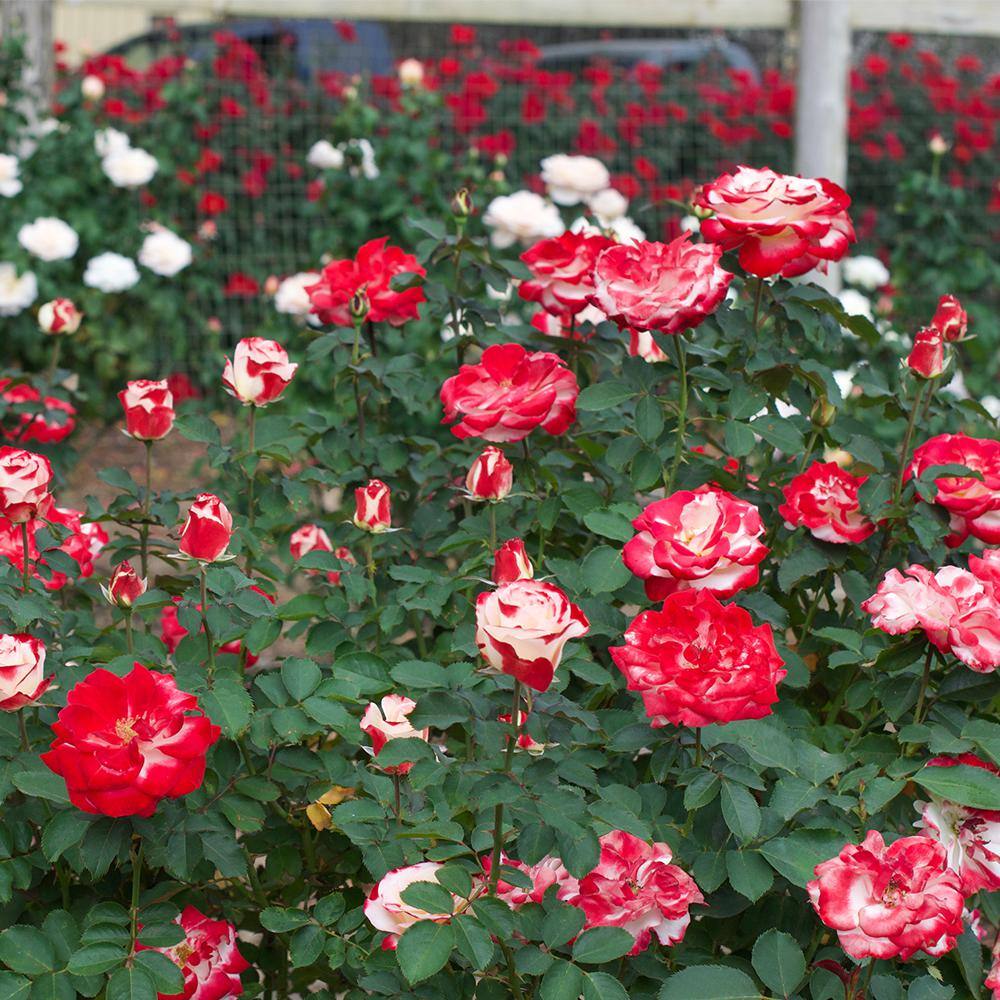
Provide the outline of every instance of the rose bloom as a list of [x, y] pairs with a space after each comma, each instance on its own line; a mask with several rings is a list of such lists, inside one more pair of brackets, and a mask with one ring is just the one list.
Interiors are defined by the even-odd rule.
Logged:
[[306, 163], [319, 169], [341, 169], [344, 163], [344, 153], [327, 140], [319, 140], [312, 145], [307, 153]]
[[37, 278], [32, 272], [28, 271], [19, 276], [15, 265], [9, 262], [0, 262], [0, 317], [15, 316], [27, 308], [34, 302], [38, 295]]
[[936, 494], [932, 500], [949, 511], [952, 533], [944, 539], [949, 546], [957, 546], [969, 535], [991, 544], [1000, 544], [1000, 440], [969, 437], [963, 434], [940, 434], [914, 449], [912, 460], [906, 470], [906, 478], [915, 477], [934, 465], [961, 465], [979, 473], [982, 479], [959, 475], [947, 475], [935, 479]]
[[485, 350], [479, 363], [463, 365], [457, 374], [446, 379], [439, 394], [444, 408], [443, 424], [461, 417], [451, 432], [458, 438], [478, 437], [491, 442], [515, 442], [521, 440], [537, 427], [554, 436], [561, 434], [574, 422], [579, 388], [576, 378], [558, 355], [548, 352], [528, 352], [519, 344], [492, 345]]
[[714, 485], [706, 484], [693, 491], [680, 491], [650, 504], [632, 523], [638, 533], [623, 548], [623, 561], [632, 572], [644, 580], [646, 593], [650, 600], [660, 600], [679, 589], [704, 589], [720, 597], [728, 597], [757, 583], [759, 578], [758, 565], [770, 551], [760, 540], [765, 531], [757, 507]]
[[397, 75], [400, 83], [405, 87], [420, 87], [423, 82], [425, 73], [423, 64], [420, 60], [413, 58], [409, 58], [400, 62], [397, 68]]
[[733, 276], [718, 265], [722, 254], [720, 248], [704, 244], [692, 244], [686, 232], [669, 243], [644, 242], [630, 245], [614, 245], [603, 251], [598, 258], [593, 272], [594, 290], [591, 301], [622, 329], [655, 330], [665, 334], [676, 334], [697, 326], [716, 310], [725, 297]]
[[159, 440], [165, 437], [173, 427], [176, 415], [173, 395], [166, 380], [138, 380], [128, 382], [126, 389], [119, 392], [118, 397], [125, 413], [125, 433], [138, 440], [147, 441]]
[[78, 330], [84, 315], [69, 298], [57, 298], [43, 304], [38, 310], [38, 324], [41, 331], [48, 334], [73, 334]]
[[216, 561], [226, 552], [233, 533], [233, 519], [226, 505], [215, 495], [208, 493], [201, 493], [190, 506], [185, 523], [181, 530], [179, 546], [181, 552], [200, 562], [209, 563]]
[[203, 714], [195, 697], [179, 689], [171, 675], [152, 671], [137, 662], [130, 673], [121, 678], [102, 668], [92, 672], [68, 693], [67, 704], [52, 727], [56, 737], [50, 750], [40, 756], [48, 768], [65, 779], [70, 802], [83, 811], [115, 817], [152, 815], [160, 799], [184, 796], [200, 787], [204, 776], [207, 750], [218, 738], [221, 730]]
[[607, 226], [626, 215], [629, 204], [628, 199], [618, 190], [611, 188], [607, 188], [588, 198], [588, 208], [603, 226]]
[[81, 82], [81, 93], [84, 98], [88, 100], [95, 101], [99, 100], [104, 96], [106, 89], [103, 79], [99, 76], [92, 74], [85, 75]]
[[188, 266], [192, 260], [192, 249], [189, 243], [167, 228], [159, 228], [145, 237], [138, 255], [139, 263], [160, 276], [172, 277]]
[[274, 296], [274, 305], [277, 312], [302, 318], [308, 317], [311, 311], [312, 305], [307, 289], [319, 283], [320, 277], [319, 272], [310, 271], [297, 273], [286, 278], [280, 282]]
[[500, 448], [490, 445], [475, 460], [467, 473], [465, 484], [469, 498], [478, 501], [501, 501], [509, 494], [513, 485], [513, 467]]
[[701, 231], [704, 238], [726, 250], [739, 248], [739, 261], [744, 270], [759, 277], [778, 275], [788, 278], [803, 274], [817, 267], [825, 268], [827, 261], [840, 261], [856, 238], [848, 212], [850, 196], [830, 180], [805, 178], [780, 174], [768, 168], [760, 169], [740, 166], [734, 174], [724, 174], [698, 191], [695, 200], [696, 205], [715, 214], [702, 221]]
[[631, 935], [635, 943], [630, 955], [636, 955], [648, 948], [653, 933], [663, 946], [681, 942], [690, 923], [690, 905], [705, 903], [702, 894], [692, 877], [671, 862], [673, 853], [666, 843], [648, 843], [624, 831], [617, 830], [600, 837], [601, 850], [598, 865], [585, 878], [581, 879], [576, 893], [566, 895], [565, 901], [583, 910], [586, 917], [586, 927], [620, 927]]
[[939, 331], [932, 327], [922, 328], [915, 336], [912, 349], [906, 360], [906, 365], [913, 374], [925, 379], [932, 379], [938, 377], [944, 371], [945, 365], [944, 342]]
[[991, 1000], [1000, 1000], [1000, 949], [994, 944], [994, 950], [992, 954], [992, 963], [986, 979], [984, 985], [987, 989], [991, 991]]
[[[932, 796], [929, 802], [917, 801], [915, 805], [921, 816], [915, 824], [922, 834], [940, 843], [945, 848], [948, 866], [960, 876], [962, 893], [968, 898], [980, 890], [993, 891], [1000, 889], [1000, 812], [976, 809]], [[927, 766], [949, 767], [959, 765], [978, 767], [995, 774], [1000, 773], [1000, 769], [971, 753], [964, 753], [956, 757], [936, 757], [928, 761]]]
[[560, 235], [565, 228], [558, 210], [553, 204], [534, 192], [523, 190], [507, 195], [498, 196], [489, 203], [483, 215], [483, 222], [491, 230], [490, 237], [493, 246], [499, 249], [505, 249], [517, 243], [528, 245], [543, 239]]
[[23, 188], [23, 184], [19, 177], [20, 165], [18, 158], [10, 154], [0, 154], [0, 196], [8, 198], [15, 197]]
[[[322, 528], [315, 524], [307, 524], [294, 531], [290, 539], [290, 553], [296, 561], [312, 551], [331, 552], [343, 562], [351, 566], [356, 565], [356, 561], [348, 548], [344, 546], [340, 546], [334, 549], [328, 535]], [[331, 570], [326, 573], [329, 583], [336, 585], [340, 583], [341, 577], [341, 571]], [[316, 570], [310, 570], [311, 574]]]
[[576, 155], [557, 154], [544, 158], [541, 162], [541, 178], [553, 200], [559, 205], [573, 205], [585, 201], [608, 188], [610, 183], [610, 174], [602, 162], [592, 157]]
[[[376, 759], [383, 748], [390, 740], [412, 738], [428, 741], [430, 731], [428, 727], [418, 731], [410, 723], [408, 717], [416, 707], [416, 703], [407, 697], [391, 694], [383, 697], [380, 703], [369, 703], [360, 721], [360, 729], [368, 735], [372, 743], [372, 754]], [[386, 773], [404, 775], [412, 769], [413, 762], [407, 762], [382, 768]]]
[[515, 538], [505, 541], [494, 554], [494, 564], [492, 574], [492, 582], [498, 586], [520, 580], [529, 580], [534, 578], [534, 568], [528, 555], [523, 540]]
[[147, 590], [147, 580], [139, 576], [128, 560], [120, 563], [114, 570], [111, 578], [107, 587], [102, 589], [107, 600], [123, 609], [130, 609], [138, 598], [142, 596]]
[[4, 635], [0, 636], [0, 711], [13, 712], [36, 701], [50, 686], [52, 678], [44, 678], [46, 649], [41, 641], [27, 634]]
[[[529, 903], [541, 903], [550, 887], [556, 886], [556, 899], [564, 900], [578, 893], [579, 883], [568, 871], [559, 857], [547, 856], [534, 865], [530, 866], [501, 852], [501, 866], [516, 869], [531, 878], [532, 888], [523, 888], [504, 881], [502, 874], [498, 882], [496, 895], [512, 909], [516, 910]], [[488, 854], [479, 858], [484, 877], [474, 876], [474, 884], [487, 884], [492, 868], [492, 857]]]
[[685, 591], [668, 596], [660, 610], [644, 610], [632, 621], [625, 633], [623, 646], [609, 648], [610, 655], [627, 680], [627, 689], [640, 692], [653, 728], [660, 728], [668, 724], [696, 727], [766, 717], [778, 699], [777, 686], [787, 674], [774, 643], [771, 628], [766, 624], [755, 626], [749, 612], [735, 604], [723, 605], [707, 591]]
[[948, 342], [960, 341], [965, 338], [968, 326], [968, 317], [959, 300], [954, 295], [943, 295], [939, 300], [937, 308], [931, 322], [931, 326], [938, 331], [943, 339]]
[[130, 146], [110, 153], [102, 160], [102, 168], [106, 176], [116, 187], [130, 189], [148, 184], [156, 174], [159, 165], [156, 158], [144, 150]]
[[364, 291], [370, 308], [365, 319], [375, 323], [385, 322], [397, 327], [412, 319], [419, 319], [418, 306], [426, 300], [423, 288], [418, 286], [398, 290], [392, 286], [393, 279], [404, 274], [424, 276], [426, 272], [414, 256], [397, 247], [388, 245], [388, 236], [367, 242], [359, 248], [354, 259], [333, 260], [324, 267], [317, 283], [307, 288], [313, 311], [322, 323], [345, 327], [354, 325], [349, 304], [357, 292]]
[[567, 231], [559, 236], [538, 242], [521, 255], [521, 259], [532, 273], [531, 279], [521, 282], [518, 293], [525, 300], [538, 303], [550, 314], [560, 317], [573, 317], [586, 309], [590, 298], [595, 292], [593, 271], [598, 256], [614, 243], [603, 236]]
[[588, 633], [590, 623], [581, 609], [570, 601], [564, 592], [552, 584], [530, 579], [520, 579], [478, 595], [476, 603], [476, 643], [483, 658], [490, 667], [512, 676], [534, 690], [544, 693], [551, 685], [567, 642]]
[[449, 913], [429, 913], [403, 901], [402, 892], [414, 883], [423, 882], [438, 884], [436, 874], [444, 865], [434, 862], [422, 862], [415, 865], [395, 869], [389, 872], [373, 887], [364, 904], [364, 915], [377, 930], [386, 932], [387, 936], [382, 943], [383, 950], [395, 950], [399, 936], [415, 923], [424, 920], [431, 920], [437, 923], [449, 923], [460, 900], [453, 896], [455, 906]]
[[84, 284], [107, 294], [119, 293], [134, 287], [141, 278], [133, 259], [111, 251], [99, 254], [88, 261], [83, 277]]
[[266, 406], [280, 397], [290, 383], [298, 367], [296, 363], [289, 363], [285, 349], [277, 342], [258, 337], [243, 338], [237, 345], [231, 360], [227, 358], [222, 377], [223, 386], [227, 393], [238, 399], [245, 405]]
[[[164, 955], [180, 969], [184, 977], [184, 988], [180, 994], [170, 994], [170, 1000], [222, 1000], [242, 994], [240, 974], [250, 966], [238, 950], [236, 928], [225, 920], [213, 921], [193, 906], [187, 905], [176, 920], [185, 933], [184, 940], [176, 945], [153, 949]], [[138, 951], [147, 950], [141, 943], [137, 947]]]
[[129, 148], [131, 144], [129, 136], [118, 130], [111, 128], [95, 131], [94, 138], [94, 150], [102, 160], [113, 153], [120, 152]]
[[858, 501], [858, 491], [868, 476], [855, 476], [840, 468], [835, 462], [814, 462], [808, 469], [794, 477], [783, 489], [785, 501], [777, 510], [784, 519], [785, 526], [791, 530], [804, 525], [816, 539], [834, 543], [857, 544], [868, 538], [875, 530], [875, 526], [861, 514]]
[[851, 285], [857, 286], [867, 291], [872, 292], [888, 284], [890, 280], [890, 273], [881, 260], [876, 257], [865, 255], [857, 255], [843, 260], [842, 269], [844, 281]]
[[816, 878], [806, 885], [813, 906], [823, 923], [837, 932], [841, 947], [854, 959], [909, 959], [920, 949], [936, 958], [955, 946], [957, 936], [963, 932], [962, 918], [963, 900], [958, 875], [948, 868], [945, 847], [929, 838], [915, 836], [900, 838], [887, 847], [880, 832], [870, 830], [861, 845], [847, 844], [836, 857], [815, 866]]
[[17, 525], [46, 514], [52, 503], [50, 489], [53, 472], [49, 461], [44, 457], [19, 448], [5, 446], [0, 448], [0, 515]]
[[9, 440], [25, 444], [33, 442], [44, 444], [58, 443], [68, 438], [75, 428], [76, 409], [69, 402], [52, 396], [42, 397], [37, 389], [26, 383], [11, 385], [11, 379], [0, 379], [0, 398], [11, 407], [22, 407], [26, 404], [41, 404], [41, 408], [32, 407], [32, 412], [22, 412], [16, 414], [17, 426], [12, 429], [0, 428], [0, 434]]
[[[161, 638], [169, 654], [173, 654], [182, 640], [190, 634], [180, 622], [178, 614], [178, 606], [183, 598], [174, 596], [172, 602], [161, 609], [160, 620], [160, 630]], [[244, 652], [240, 639], [235, 639], [218, 646], [218, 653], [239, 656]], [[249, 589], [259, 594], [274, 605], [276, 598], [256, 585], [252, 585]], [[258, 657], [247, 650], [246, 657], [246, 667], [253, 667], [258, 661]], [[204, 634], [204, 623], [199, 623], [198, 634]], [[200, 613], [203, 607], [197, 603], [195, 610]]]
[[668, 360], [668, 356], [659, 345], [651, 332], [629, 329], [630, 340], [627, 354], [632, 357], [640, 357], [648, 363], [660, 363]]
[[75, 230], [62, 220], [54, 217], [41, 217], [20, 227], [17, 236], [18, 242], [26, 251], [44, 261], [54, 261], [72, 258], [78, 250], [79, 238]]
[[352, 521], [359, 529], [373, 533], [383, 533], [391, 529], [391, 489], [383, 482], [374, 478], [366, 486], [355, 489], [355, 513]]

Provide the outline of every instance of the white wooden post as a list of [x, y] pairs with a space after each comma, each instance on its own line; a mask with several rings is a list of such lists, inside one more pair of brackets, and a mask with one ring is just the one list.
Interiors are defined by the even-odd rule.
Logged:
[[31, 104], [27, 109], [28, 117], [33, 122], [47, 115], [51, 99], [54, 80], [53, 19], [53, 0], [0, 0], [0, 22], [4, 34], [15, 32], [24, 36], [26, 57], [23, 81]]

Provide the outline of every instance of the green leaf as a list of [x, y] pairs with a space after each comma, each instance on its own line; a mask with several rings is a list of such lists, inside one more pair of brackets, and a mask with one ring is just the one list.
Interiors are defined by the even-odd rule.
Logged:
[[475, 970], [487, 970], [493, 962], [494, 946], [491, 935], [480, 922], [470, 915], [464, 914], [455, 918], [452, 922], [454, 928], [456, 948], [469, 960]]
[[151, 948], [137, 952], [135, 959], [136, 965], [144, 969], [150, 976], [158, 993], [169, 996], [173, 996], [183, 992], [184, 984], [184, 977], [180, 968], [164, 954]]
[[803, 887], [813, 878], [816, 865], [837, 855], [844, 842], [843, 834], [829, 830], [798, 830], [787, 836], [767, 841], [759, 848], [760, 852], [778, 872], [795, 885]]
[[601, 964], [618, 958], [628, 953], [633, 948], [635, 941], [627, 931], [617, 927], [597, 927], [583, 932], [574, 943], [572, 953], [574, 961], [589, 964]]
[[303, 911], [293, 908], [284, 909], [277, 907], [267, 907], [260, 913], [260, 923], [267, 930], [277, 933], [283, 933], [300, 927], [309, 922], [309, 915]]
[[428, 914], [444, 914], [451, 913], [454, 908], [454, 901], [450, 892], [436, 882], [430, 881], [419, 881], [411, 884], [400, 894], [403, 902]]
[[5, 972], [0, 972], [0, 1000], [26, 1000], [31, 988], [30, 980]]
[[152, 977], [145, 969], [138, 965], [134, 965], [130, 968], [122, 968], [112, 976], [108, 984], [106, 992], [106, 1000], [157, 1000], [157, 991]]
[[322, 929], [314, 925], [309, 925], [301, 928], [292, 935], [289, 950], [293, 968], [299, 968], [313, 964], [322, 952], [325, 944], [326, 936]]
[[14, 925], [0, 933], [0, 961], [14, 972], [35, 976], [54, 969], [55, 957], [53, 946], [38, 928], [25, 925]]
[[703, 965], [689, 968], [673, 975], [665, 982], [658, 995], [658, 1000], [760, 1000], [761, 994], [750, 978], [739, 970], [717, 965]]
[[200, 702], [214, 723], [219, 725], [224, 735], [231, 739], [242, 735], [249, 726], [253, 709], [253, 703], [249, 694], [240, 681], [234, 677], [223, 676], [216, 680], [211, 690], [200, 698]]
[[637, 433], [647, 444], [653, 445], [659, 437], [664, 428], [664, 419], [662, 406], [657, 398], [645, 394], [638, 402], [635, 409], [634, 425]]
[[718, 794], [720, 787], [720, 780], [717, 774], [711, 771], [706, 770], [700, 772], [685, 789], [683, 803], [686, 810], [695, 811], [710, 803]]
[[61, 973], [47, 973], [35, 979], [32, 985], [30, 996], [31, 1000], [75, 1000], [77, 992], [70, 974]]
[[789, 996], [794, 993], [805, 976], [806, 970], [805, 957], [797, 942], [788, 934], [771, 928], [760, 936], [755, 943], [752, 952], [752, 963], [756, 973], [769, 989], [783, 996]]
[[580, 908], [559, 902], [547, 913], [542, 923], [541, 932], [542, 940], [548, 948], [552, 949], [562, 946], [579, 935], [583, 928], [585, 921], [585, 915]]
[[790, 593], [801, 580], [814, 576], [827, 568], [829, 564], [827, 556], [815, 546], [810, 543], [802, 541], [784, 558], [778, 568], [778, 584], [784, 594]]
[[297, 702], [301, 702], [315, 691], [322, 679], [322, 673], [318, 665], [310, 660], [298, 658], [288, 658], [282, 665], [280, 670], [282, 682], [292, 699]]
[[401, 970], [409, 983], [413, 985], [430, 977], [442, 969], [448, 961], [455, 943], [454, 930], [450, 924], [441, 924], [430, 921], [421, 921], [408, 928], [399, 939], [395, 953]]
[[629, 1000], [629, 995], [620, 982], [611, 975], [601, 972], [595, 972], [584, 975], [583, 987], [585, 1000]]
[[581, 566], [582, 578], [587, 589], [593, 594], [607, 593], [619, 589], [632, 579], [632, 572], [624, 565], [620, 549], [602, 545], [594, 548], [585, 557]]
[[629, 518], [623, 513], [605, 509], [590, 511], [583, 518], [584, 525], [595, 534], [621, 542], [625, 542], [631, 539], [635, 533]]
[[59, 811], [52, 819], [47, 822], [42, 835], [42, 847], [45, 857], [50, 861], [55, 861], [68, 849], [80, 842], [93, 819], [93, 817], [74, 809]]
[[753, 451], [756, 441], [754, 431], [744, 423], [730, 420], [725, 423], [724, 434], [724, 442], [726, 450], [732, 457], [739, 458], [747, 456]]
[[728, 781], [723, 781], [721, 796], [722, 813], [727, 826], [741, 844], [746, 844], [755, 837], [759, 831], [761, 823], [760, 809], [751, 793], [744, 786]]
[[735, 890], [754, 902], [770, 889], [773, 883], [773, 870], [758, 853], [749, 850], [731, 851], [726, 852], [726, 867], [730, 883]]
[[104, 973], [125, 961], [128, 954], [124, 948], [113, 944], [99, 943], [87, 945], [75, 952], [71, 957], [67, 966], [68, 971], [77, 975], [91, 975]]
[[493, 897], [482, 896], [473, 905], [475, 916], [492, 932], [502, 940], [508, 940], [514, 931], [514, 916], [506, 903]]
[[15, 787], [26, 795], [37, 798], [41, 798], [64, 805], [69, 805], [69, 799], [64, 779], [41, 766], [36, 768], [21, 771], [13, 775], [11, 780]]
[[576, 406], [578, 411], [585, 412], [593, 412], [616, 408], [636, 395], [635, 389], [625, 383], [609, 381], [590, 386], [582, 390], [578, 396]]
[[1000, 777], [983, 768], [962, 764], [952, 766], [925, 766], [913, 776], [913, 780], [936, 797], [977, 809], [1000, 810]]
[[540, 1000], [577, 1000], [582, 989], [583, 977], [582, 970], [568, 962], [560, 960], [555, 960], [546, 972], [542, 979], [539, 993]]

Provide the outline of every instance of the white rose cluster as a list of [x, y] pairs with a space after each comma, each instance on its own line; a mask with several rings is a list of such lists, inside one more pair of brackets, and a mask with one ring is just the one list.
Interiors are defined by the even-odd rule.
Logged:
[[19, 243], [25, 250], [40, 259], [48, 262], [73, 258], [79, 246], [79, 238], [75, 230], [62, 220], [54, 217], [40, 217], [31, 222], [20, 227], [17, 237]]
[[559, 236], [566, 229], [557, 208], [543, 197], [528, 190], [521, 190], [511, 194], [496, 197], [488, 205], [483, 217], [484, 224], [491, 229], [491, 240], [494, 246], [501, 249], [509, 247], [517, 243], [527, 246], [541, 239]]
[[588, 201], [610, 187], [610, 175], [604, 164], [593, 157], [563, 154], [556, 154], [545, 158], [541, 162], [541, 178], [552, 200], [558, 204], [570, 206]]
[[38, 296], [37, 278], [29, 270], [18, 276], [16, 266], [10, 262], [0, 262], [0, 317], [9, 317], [14, 316], [31, 306]]
[[94, 143], [96, 152], [101, 158], [103, 172], [116, 187], [131, 189], [140, 187], [149, 183], [156, 174], [159, 166], [156, 158], [145, 150], [132, 146], [129, 137], [121, 132], [110, 128], [96, 132]]
[[842, 266], [842, 274], [844, 281], [848, 284], [867, 291], [873, 291], [888, 284], [890, 280], [890, 273], [884, 264], [876, 257], [867, 255], [860, 255], [844, 260]]
[[306, 158], [309, 165], [324, 170], [340, 170], [346, 165], [351, 176], [361, 176], [371, 180], [377, 179], [380, 175], [373, 146], [367, 138], [360, 138], [334, 145], [327, 140], [319, 140], [310, 147]]
[[19, 177], [20, 163], [16, 156], [8, 154], [0, 154], [0, 196], [8, 198], [14, 197], [21, 192], [23, 185]]

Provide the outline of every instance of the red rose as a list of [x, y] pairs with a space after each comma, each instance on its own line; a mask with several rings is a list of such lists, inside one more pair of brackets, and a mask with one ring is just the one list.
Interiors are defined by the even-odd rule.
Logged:
[[334, 260], [324, 267], [317, 283], [306, 289], [312, 303], [312, 311], [323, 323], [346, 327], [353, 325], [350, 304], [356, 293], [365, 292], [369, 306], [367, 319], [374, 323], [385, 322], [399, 327], [409, 320], [419, 318], [418, 306], [425, 301], [424, 290], [418, 286], [397, 290], [392, 284], [394, 278], [403, 274], [425, 275], [426, 271], [417, 261], [416, 257], [395, 246], [388, 245], [388, 236], [367, 242], [359, 248], [354, 259]]
[[233, 519], [226, 505], [215, 495], [208, 493], [201, 493], [191, 505], [184, 525], [181, 530], [179, 546], [181, 552], [200, 562], [207, 563], [216, 561], [226, 552], [233, 533]]
[[628, 689], [640, 692], [654, 729], [669, 724], [697, 727], [768, 716], [778, 698], [777, 684], [787, 675], [776, 649], [769, 624], [755, 626], [749, 612], [736, 605], [723, 605], [708, 591], [683, 591], [666, 597], [661, 610], [642, 611], [625, 631], [625, 645], [609, 649], [612, 658], [628, 681]]
[[202, 196], [198, 204], [198, 210], [201, 214], [210, 215], [216, 215], [226, 211], [228, 208], [228, 200], [222, 195], [218, 193], [210, 191], [206, 191]]
[[236, 272], [229, 275], [223, 289], [224, 296], [231, 298], [251, 298], [257, 295], [260, 290], [259, 282], [250, 275], [240, 272]]
[[786, 501], [777, 509], [790, 530], [800, 526], [806, 527], [814, 537], [827, 542], [858, 544], [875, 532], [875, 526], [861, 514], [858, 501], [858, 489], [867, 481], [867, 476], [855, 476], [841, 468], [834, 462], [814, 462], [808, 469], [794, 477], [782, 490]]
[[139, 380], [128, 382], [126, 389], [117, 393], [125, 414], [125, 430], [127, 434], [138, 440], [150, 441], [159, 440], [166, 436], [172, 428], [176, 417], [173, 395], [166, 380]]
[[469, 498], [479, 501], [501, 501], [510, 493], [513, 483], [513, 468], [499, 447], [489, 446], [474, 461], [467, 474], [465, 483]]
[[22, 449], [6, 446], [0, 448], [0, 515], [17, 525], [46, 514], [53, 502], [49, 491], [53, 473], [50, 463], [44, 457]]
[[693, 491], [680, 491], [649, 505], [632, 523], [638, 534], [623, 548], [623, 561], [632, 572], [644, 580], [647, 597], [658, 601], [679, 589], [705, 589], [719, 597], [727, 597], [756, 584], [759, 578], [758, 565], [770, 551], [759, 539], [765, 532], [757, 507], [714, 485], [704, 485]]
[[635, 944], [630, 954], [634, 956], [646, 950], [654, 933], [662, 945], [676, 944], [682, 940], [690, 923], [690, 905], [704, 903], [704, 898], [692, 877], [671, 862], [673, 853], [666, 843], [648, 843], [625, 831], [615, 830], [600, 838], [601, 851], [598, 865], [578, 883], [578, 890], [563, 897], [564, 901], [583, 910], [586, 917], [586, 927], [621, 927], [633, 937]]
[[374, 478], [365, 487], [355, 488], [355, 502], [356, 508], [353, 522], [359, 529], [373, 533], [383, 533], [391, 529], [391, 490], [386, 484]]
[[27, 634], [8, 635], [3, 633], [0, 637], [0, 711], [15, 711], [36, 701], [50, 686], [52, 679], [44, 676], [46, 649], [41, 641]]
[[76, 410], [69, 402], [52, 396], [43, 397], [36, 388], [26, 383], [11, 384], [11, 379], [0, 379], [0, 398], [11, 407], [25, 408], [25, 404], [42, 404], [41, 408], [32, 406], [30, 412], [20, 412], [17, 416], [17, 427], [12, 429], [2, 429], [3, 437], [14, 442], [27, 443], [34, 441], [43, 444], [54, 444], [65, 440], [75, 429]]
[[450, 28], [450, 39], [453, 45], [465, 46], [474, 44], [476, 37], [476, 30], [473, 26], [458, 24], [453, 24]]
[[489, 666], [513, 677], [537, 691], [544, 692], [550, 686], [567, 642], [588, 633], [590, 623], [582, 610], [568, 599], [565, 593], [553, 584], [522, 578], [478, 595], [476, 603], [476, 642], [481, 654]]
[[478, 364], [461, 366], [460, 372], [445, 381], [440, 391], [445, 423], [461, 417], [451, 432], [458, 438], [478, 437], [491, 442], [515, 442], [521, 440], [538, 426], [551, 435], [561, 435], [577, 417], [575, 405], [579, 390], [576, 378], [557, 355], [547, 352], [528, 352], [519, 344], [510, 343], [486, 348]]
[[525, 300], [539, 303], [548, 313], [561, 318], [572, 317], [586, 309], [590, 298], [595, 292], [593, 270], [597, 259], [603, 250], [615, 244], [603, 236], [568, 230], [558, 237], [542, 240], [521, 255], [521, 259], [532, 273], [532, 278], [521, 283], [519, 287], [520, 296]]
[[920, 330], [915, 336], [912, 349], [906, 360], [907, 365], [911, 372], [924, 379], [932, 379], [938, 377], [943, 371], [945, 367], [944, 342], [941, 333], [932, 326]]
[[855, 234], [848, 212], [850, 196], [830, 180], [805, 178], [780, 174], [768, 168], [757, 169], [740, 165], [735, 174], [724, 174], [698, 191], [695, 198], [696, 205], [715, 214], [701, 222], [701, 236], [727, 250], [738, 248], [740, 264], [746, 271], [759, 277], [775, 276], [792, 277], [842, 258], [855, 240]]
[[288, 386], [298, 367], [296, 363], [289, 363], [285, 349], [277, 342], [258, 337], [243, 338], [236, 346], [232, 360], [227, 358], [222, 377], [223, 386], [226, 392], [238, 399], [245, 405], [263, 407], [279, 398]]
[[[407, 697], [391, 694], [383, 697], [380, 703], [369, 703], [360, 722], [360, 729], [368, 735], [372, 743], [371, 749], [373, 757], [377, 758], [387, 742], [396, 739], [414, 738], [427, 741], [429, 737], [429, 729], [416, 730], [409, 721], [408, 717], [416, 707], [416, 703]], [[382, 768], [386, 773], [404, 775], [412, 769], [413, 763], [408, 761], [397, 765], [393, 765]]]
[[716, 310], [725, 297], [733, 275], [718, 266], [722, 251], [716, 246], [689, 243], [690, 233], [685, 233], [668, 243], [644, 242], [628, 245], [613, 245], [601, 253], [594, 268], [594, 291], [590, 301], [621, 328], [675, 334], [697, 326]]
[[857, 960], [901, 958], [904, 962], [921, 950], [936, 957], [953, 948], [963, 929], [961, 916], [964, 901], [957, 874], [948, 868], [944, 847], [928, 838], [915, 836], [900, 838], [887, 847], [880, 832], [870, 830], [861, 845], [847, 844], [836, 857], [815, 866], [815, 877], [806, 887], [813, 906], [823, 923], [837, 932], [840, 944], [846, 953]]
[[936, 494], [933, 501], [945, 508], [951, 516], [952, 534], [945, 539], [949, 546], [958, 546], [969, 534], [990, 544], [1000, 544], [1000, 440], [969, 437], [963, 434], [940, 434], [914, 449], [912, 460], [906, 470], [906, 479], [918, 476], [925, 470], [938, 465], [961, 465], [979, 473], [983, 478], [978, 479], [967, 476], [943, 476], [935, 480]]
[[[175, 921], [184, 930], [184, 940], [174, 946], [152, 949], [164, 955], [181, 970], [185, 984], [181, 993], [169, 995], [169, 1000], [222, 1000], [242, 994], [241, 972], [250, 967], [238, 950], [236, 928], [225, 920], [213, 921], [193, 906], [187, 905]], [[140, 942], [136, 950], [148, 950]]]
[[940, 335], [945, 341], [952, 342], [964, 339], [968, 326], [968, 318], [958, 299], [952, 295], [943, 295], [940, 299], [936, 310], [931, 322], [931, 326], [938, 331]]
[[147, 581], [139, 575], [128, 561], [124, 561], [115, 568], [107, 588], [103, 588], [108, 601], [122, 608], [127, 609], [131, 608], [137, 599], [147, 591]]
[[534, 569], [526, 550], [524, 542], [520, 539], [515, 539], [506, 540], [494, 554], [494, 565], [492, 575], [492, 582], [498, 586], [520, 580], [528, 580], [533, 579]]
[[75, 333], [79, 328], [83, 317], [82, 313], [69, 298], [57, 298], [43, 304], [38, 310], [38, 322], [40, 330], [45, 333], [55, 335]]
[[202, 785], [208, 748], [219, 738], [220, 730], [202, 712], [195, 697], [180, 690], [171, 676], [150, 670], [137, 662], [130, 673], [121, 678], [102, 668], [92, 672], [69, 692], [66, 707], [61, 710], [53, 728], [56, 738], [50, 750], [40, 757], [51, 770], [65, 779], [70, 801], [83, 811], [111, 816], [151, 816], [160, 800], [187, 795]]

